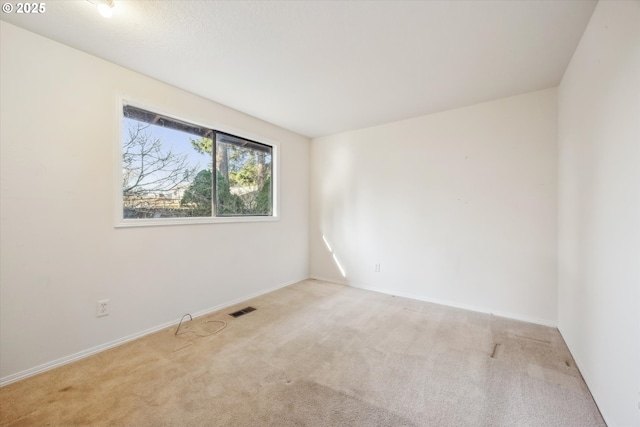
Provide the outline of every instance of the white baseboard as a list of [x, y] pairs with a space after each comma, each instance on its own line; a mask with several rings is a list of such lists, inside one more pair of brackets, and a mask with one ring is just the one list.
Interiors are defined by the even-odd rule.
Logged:
[[525, 322], [537, 324], [554, 328], [557, 328], [557, 321], [548, 320], [520, 314], [508, 312], [492, 310], [484, 307], [477, 306], [459, 303], [454, 301], [444, 300], [406, 293], [393, 291], [391, 290], [337, 280], [325, 278], [317, 276], [313, 276], [314, 279], [371, 291], [408, 298], [431, 303], [483, 313]]
[[[76, 361], [115, 347], [178, 324], [181, 319], [176, 319], [136, 333], [96, 346], [90, 348], [22, 371], [17, 373], [0, 378], [0, 387]], [[291, 285], [301, 281], [297, 280], [250, 294], [192, 314], [193, 319], [237, 304]]]
[[331, 283], [336, 284], [338, 284], [346, 286], [353, 286], [349, 283], [350, 282], [333, 279], [328, 278], [320, 276], [317, 276], [313, 275], [315, 276], [310, 276], [310, 279], [322, 281]]

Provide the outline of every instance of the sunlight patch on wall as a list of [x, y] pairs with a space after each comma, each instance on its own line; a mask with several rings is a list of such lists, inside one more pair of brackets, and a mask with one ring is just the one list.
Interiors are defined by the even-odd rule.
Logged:
[[334, 261], [340, 272], [344, 278], [346, 278], [346, 274], [344, 269], [340, 263], [336, 255], [333, 251], [325, 235], [323, 233], [322, 238], [329, 251], [332, 255]]
[[325, 236], [323, 234], [322, 238], [330, 253], [333, 253], [333, 251]]
[[344, 270], [340, 264], [335, 254], [333, 254], [333, 258], [342, 275], [342, 276], [346, 278], [346, 274]]

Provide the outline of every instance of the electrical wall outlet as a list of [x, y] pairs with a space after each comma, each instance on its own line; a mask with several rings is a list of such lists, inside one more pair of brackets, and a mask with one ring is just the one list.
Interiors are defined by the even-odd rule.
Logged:
[[97, 308], [96, 317], [101, 317], [109, 315], [109, 300], [107, 299], [103, 300], [97, 301]]
[[379, 273], [381, 270], [381, 264], [382, 263], [379, 262], [375, 263], [375, 269], [374, 271]]

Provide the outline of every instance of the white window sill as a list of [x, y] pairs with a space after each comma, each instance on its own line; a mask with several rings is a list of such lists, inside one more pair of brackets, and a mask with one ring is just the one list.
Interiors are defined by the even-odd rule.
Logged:
[[238, 217], [188, 218], [184, 218], [132, 219], [119, 219], [114, 227], [119, 228], [143, 227], [150, 226], [160, 226], [206, 224], [235, 223], [264, 222], [270, 222], [279, 221], [279, 217], [275, 216], [242, 216]]

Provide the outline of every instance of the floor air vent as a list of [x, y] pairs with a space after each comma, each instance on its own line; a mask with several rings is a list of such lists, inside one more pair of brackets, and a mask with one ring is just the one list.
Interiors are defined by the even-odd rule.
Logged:
[[251, 307], [247, 307], [232, 313], [229, 315], [235, 318], [236, 318], [256, 310], [255, 308]]

